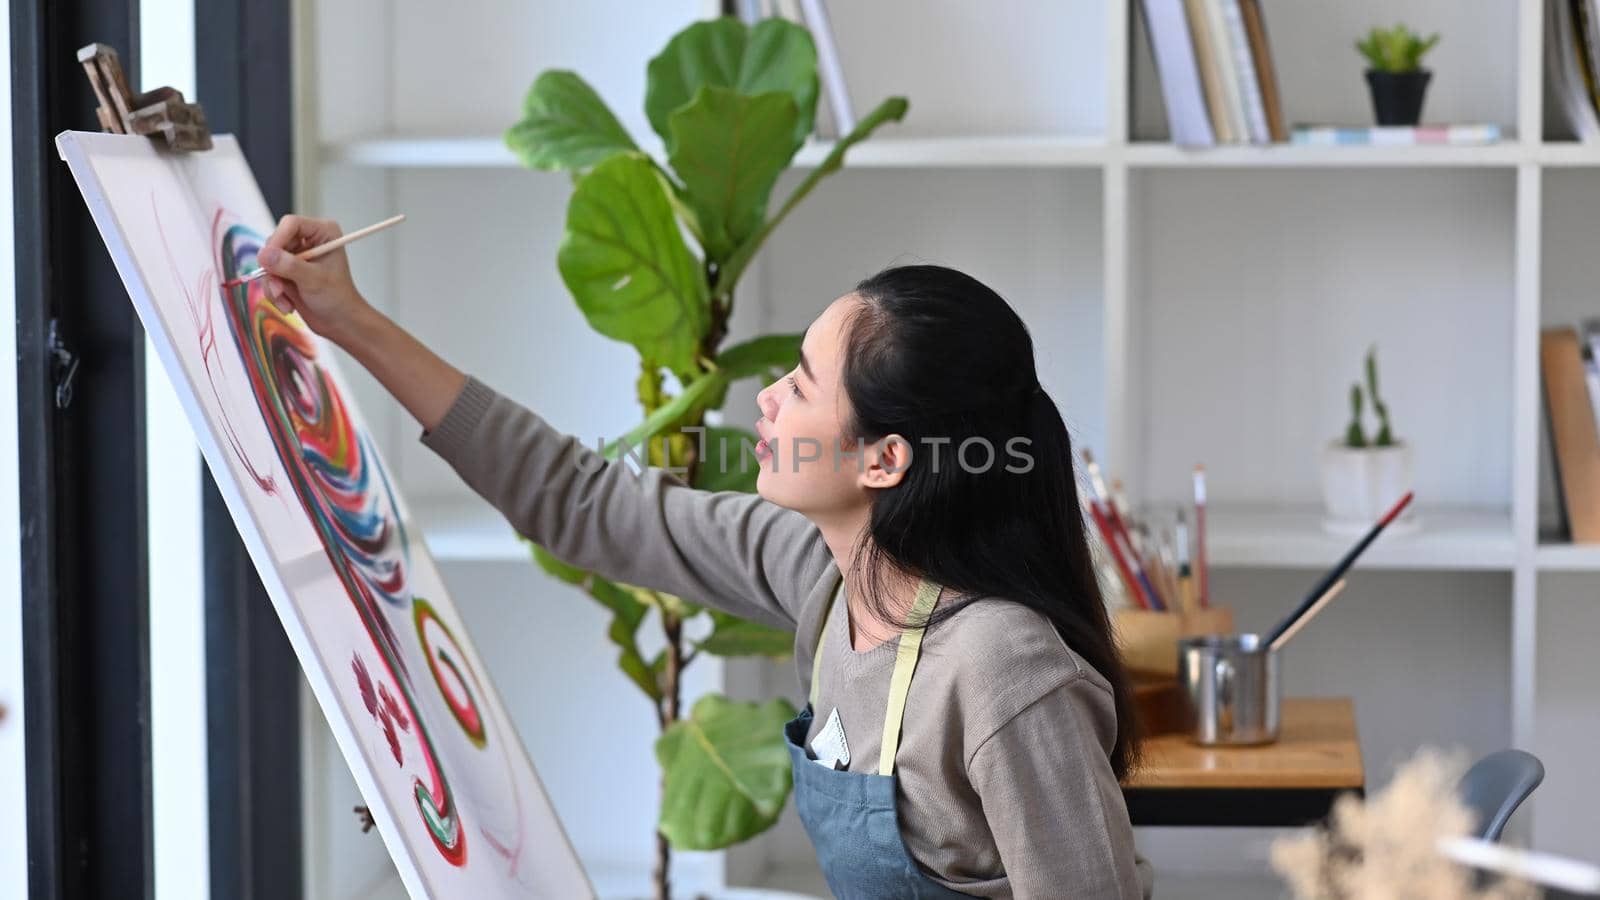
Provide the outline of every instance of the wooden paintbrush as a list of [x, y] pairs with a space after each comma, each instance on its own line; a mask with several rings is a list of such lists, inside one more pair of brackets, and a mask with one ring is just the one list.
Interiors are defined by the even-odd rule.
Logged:
[[[390, 227], [404, 221], [406, 215], [400, 214], [384, 220], [296, 254], [298, 258], [309, 261], [338, 249], [354, 241]], [[261, 278], [269, 272], [259, 267], [256, 271], [224, 282], [221, 288], [226, 289]]]

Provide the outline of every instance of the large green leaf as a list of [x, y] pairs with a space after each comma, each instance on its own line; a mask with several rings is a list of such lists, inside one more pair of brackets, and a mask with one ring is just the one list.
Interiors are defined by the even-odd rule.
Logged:
[[803, 337], [799, 332], [759, 337], [727, 349], [717, 356], [716, 364], [730, 369], [740, 374], [720, 384], [716, 393], [707, 399], [707, 408], [720, 409], [725, 404], [727, 387], [732, 381], [747, 377], [759, 377], [771, 381], [796, 366]]
[[713, 368], [693, 380], [677, 395], [616, 441], [611, 442], [602, 449], [602, 456], [615, 460], [625, 446], [634, 454], [647, 442], [697, 411], [720, 406], [728, 385], [742, 378], [765, 375], [770, 376], [794, 366], [803, 334], [780, 334], [760, 337], [726, 349], [713, 360]]
[[698, 90], [692, 102], [670, 114], [669, 125], [672, 136], [669, 161], [683, 184], [686, 203], [695, 210], [699, 235], [710, 258], [722, 260], [762, 226], [773, 185], [802, 143], [793, 133], [798, 113], [792, 96], [777, 91], [748, 97], [728, 88], [705, 85]]
[[696, 371], [695, 354], [710, 325], [709, 299], [700, 265], [683, 240], [664, 187], [653, 164], [638, 154], [615, 155], [581, 177], [568, 206], [566, 233], [558, 252], [558, 266], [564, 280], [592, 327], [604, 335], [634, 345], [645, 358], [655, 360], [678, 374]]
[[795, 636], [792, 632], [745, 620], [735, 616], [713, 610], [710, 614], [714, 625], [712, 634], [698, 644], [700, 649], [717, 656], [762, 656], [780, 658], [792, 655]]
[[798, 115], [792, 127], [796, 145], [812, 131], [817, 97], [816, 51], [809, 32], [799, 24], [778, 18], [768, 18], [748, 28], [737, 19], [726, 17], [695, 23], [677, 34], [647, 66], [646, 114], [654, 130], [664, 139], [670, 152], [674, 150], [670, 119], [672, 113], [690, 103], [702, 86], [726, 87], [748, 96], [774, 92], [785, 92], [793, 98]]
[[763, 374], [773, 374], [791, 369], [796, 365], [803, 340], [803, 333], [781, 333], [758, 337], [724, 349], [715, 358], [717, 368], [733, 372], [731, 380]]
[[663, 796], [658, 827], [675, 848], [689, 850], [717, 850], [749, 838], [769, 828], [780, 814], [793, 782], [782, 727], [796, 712], [786, 700], [776, 699], [761, 705], [732, 701], [717, 695], [706, 695], [694, 704], [690, 716], [671, 725], [655, 743], [656, 756], [663, 770]]
[[633, 140], [594, 90], [576, 73], [563, 70], [551, 70], [543, 73], [534, 82], [525, 98], [522, 119], [505, 132], [505, 140], [509, 148], [530, 168], [550, 170], [581, 170], [594, 166], [616, 154], [638, 150]]
[[769, 219], [757, 233], [743, 243], [719, 270], [715, 291], [718, 296], [731, 293], [738, 279], [769, 235], [821, 180], [841, 168], [846, 154], [851, 147], [867, 138], [880, 126], [889, 121], [901, 121], [909, 107], [908, 101], [901, 97], [891, 97], [881, 103], [848, 134], [837, 141], [826, 157], [792, 192], [776, 215]]
[[753, 448], [759, 438], [749, 430], [720, 426], [708, 426], [703, 434], [698, 467], [695, 472], [694, 487], [708, 491], [729, 491], [754, 492], [761, 465], [753, 453]]
[[662, 698], [659, 680], [649, 663], [645, 661], [637, 646], [636, 634], [649, 608], [635, 597], [632, 590], [591, 573], [569, 565], [536, 544], [529, 543], [536, 561], [544, 570], [567, 583], [577, 585], [613, 614], [607, 635], [619, 648], [618, 667], [654, 702]]

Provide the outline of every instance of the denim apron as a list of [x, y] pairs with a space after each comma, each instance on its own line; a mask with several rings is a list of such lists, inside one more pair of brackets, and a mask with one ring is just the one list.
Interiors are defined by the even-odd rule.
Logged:
[[832, 601], [824, 612], [813, 668], [810, 695], [806, 708], [784, 728], [794, 776], [794, 797], [798, 814], [814, 846], [829, 888], [841, 900], [900, 898], [943, 900], [970, 896], [946, 888], [923, 874], [902, 841], [896, 804], [897, 778], [893, 772], [911, 677], [919, 657], [924, 623], [940, 592], [940, 586], [923, 579], [907, 620], [912, 624], [900, 636], [883, 726], [878, 775], [826, 768], [810, 757], [804, 748], [818, 698], [821, 661], [826, 644]]

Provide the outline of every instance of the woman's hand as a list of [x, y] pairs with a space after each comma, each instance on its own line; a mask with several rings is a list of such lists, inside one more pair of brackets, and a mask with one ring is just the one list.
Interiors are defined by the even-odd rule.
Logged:
[[268, 295], [287, 311], [297, 312], [313, 331], [344, 346], [353, 335], [359, 318], [371, 309], [353, 283], [344, 249], [336, 250], [309, 261], [300, 259], [296, 254], [340, 237], [342, 232], [334, 220], [289, 215], [284, 217], [258, 253], [257, 261], [269, 274], [265, 276]]

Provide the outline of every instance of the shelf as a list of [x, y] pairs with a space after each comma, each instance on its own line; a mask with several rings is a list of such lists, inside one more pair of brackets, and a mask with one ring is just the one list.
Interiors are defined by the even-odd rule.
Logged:
[[1545, 143], [1539, 146], [1538, 159], [1541, 164], [1551, 167], [1581, 167], [1600, 166], [1600, 144], [1569, 141]]
[[[879, 138], [858, 145], [849, 152], [846, 163], [853, 167], [888, 168], [1007, 168], [1097, 166], [1106, 160], [1106, 145], [1098, 138], [1059, 136]], [[323, 145], [321, 153], [323, 163], [385, 168], [483, 168], [520, 167], [520, 163], [497, 135], [465, 136], [421, 136], [379, 135]], [[803, 146], [794, 160], [795, 168], [810, 168], [818, 165], [832, 148], [832, 143], [812, 141]], [[659, 158], [663, 155], [659, 143], [646, 144], [644, 149]]]
[[[1356, 540], [1323, 532], [1319, 510], [1224, 508], [1208, 511], [1208, 555], [1211, 566], [1243, 568], [1314, 568], [1332, 565]], [[1413, 534], [1384, 534], [1361, 559], [1362, 568], [1510, 571], [1514, 550], [1509, 514], [1502, 511], [1434, 509], [1423, 509], [1421, 530]], [[531, 561], [530, 552], [502, 517], [487, 504], [453, 502], [444, 504], [419, 504], [413, 513], [435, 558], [442, 561]], [[1547, 546], [1540, 549], [1541, 567], [1572, 571], [1600, 570], [1600, 547]]]
[[[1359, 560], [1358, 568], [1400, 570], [1511, 571], [1515, 550], [1509, 512], [1498, 510], [1422, 508], [1419, 512], [1421, 528], [1412, 534], [1382, 534]], [[1333, 565], [1359, 539], [1324, 532], [1320, 509], [1221, 508], [1208, 511], [1208, 562], [1213, 567], [1262, 568], [1321, 568]]]
[[1536, 552], [1536, 562], [1538, 570], [1542, 572], [1581, 572], [1600, 573], [1600, 545], [1591, 544], [1549, 543], [1539, 545]]
[[499, 136], [425, 136], [379, 135], [325, 144], [321, 148], [321, 159], [326, 164], [342, 164], [380, 168], [517, 168], [521, 164]]
[[[852, 148], [846, 164], [856, 168], [932, 169], [963, 168], [1058, 168], [1093, 167], [1118, 162], [1141, 168], [1394, 168], [1423, 167], [1504, 168], [1530, 162], [1559, 167], [1600, 166], [1600, 146], [1566, 142], [1531, 145], [1513, 141], [1481, 146], [1389, 146], [1232, 145], [1206, 148], [1184, 148], [1164, 143], [1107, 144], [1097, 136], [1027, 136], [881, 137]], [[376, 135], [325, 144], [320, 151], [323, 163], [385, 168], [520, 168], [520, 163], [498, 135]], [[803, 169], [817, 166], [833, 146], [830, 142], [811, 141], [800, 149], [793, 166]], [[659, 158], [662, 154], [659, 142], [649, 141], [644, 149]]]
[[521, 541], [511, 526], [494, 508], [483, 502], [429, 503], [425, 501], [414, 504], [411, 517], [420, 524], [428, 547], [435, 559], [441, 561], [512, 561], [533, 562], [529, 546]]
[[1123, 149], [1128, 165], [1153, 168], [1291, 168], [1510, 167], [1527, 160], [1528, 149], [1516, 141], [1479, 146], [1321, 146], [1284, 144], [1262, 145], [1232, 145], [1192, 149], [1157, 143], [1133, 144]]
[[[845, 165], [856, 168], [1022, 168], [1099, 166], [1108, 159], [1112, 149], [1101, 138], [1065, 136], [1007, 136], [985, 137], [876, 138], [857, 145], [848, 152]], [[818, 165], [832, 149], [832, 142], [810, 142], [801, 149], [794, 162], [796, 167], [807, 168]]]

